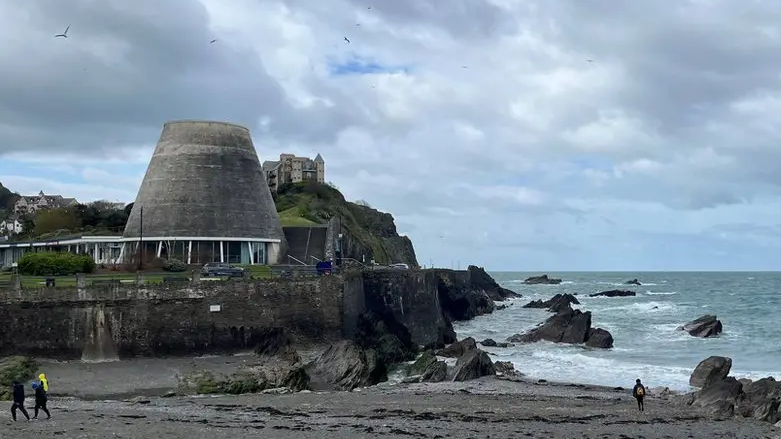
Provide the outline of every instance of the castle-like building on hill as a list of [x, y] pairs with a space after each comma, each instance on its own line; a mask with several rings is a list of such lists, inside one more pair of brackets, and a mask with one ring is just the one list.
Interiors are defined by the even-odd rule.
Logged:
[[67, 198], [60, 195], [46, 195], [42, 190], [38, 195], [30, 196], [23, 196], [18, 199], [14, 206], [14, 214], [18, 216], [33, 214], [41, 210], [72, 207], [78, 204], [78, 201], [74, 198]]
[[305, 157], [297, 157], [293, 154], [282, 153], [277, 161], [265, 161], [262, 165], [262, 169], [265, 175], [269, 188], [271, 192], [276, 192], [280, 186], [286, 183], [294, 183], [313, 180], [321, 183], [325, 183], [325, 162], [321, 155], [317, 153], [316, 158], [312, 159]]

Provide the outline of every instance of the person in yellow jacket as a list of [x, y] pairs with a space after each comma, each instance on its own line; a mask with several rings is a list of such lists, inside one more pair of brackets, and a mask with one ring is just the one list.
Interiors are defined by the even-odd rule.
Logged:
[[48, 381], [45, 375], [46, 374], [41, 373], [40, 375], [39, 373], [39, 380], [43, 388], [44, 392], [48, 393], [49, 390]]

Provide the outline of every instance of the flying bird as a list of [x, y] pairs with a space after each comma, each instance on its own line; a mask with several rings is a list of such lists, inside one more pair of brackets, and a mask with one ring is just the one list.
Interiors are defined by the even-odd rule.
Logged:
[[346, 37], [344, 37], [344, 40], [349, 44], [352, 42]]
[[56, 37], [60, 37], [67, 38], [67, 33], [69, 29], [69, 25], [68, 25], [65, 30], [62, 34], [58, 34], [54, 36]]
[[214, 39], [210, 41], [209, 44], [213, 44], [213, 43], [217, 42], [217, 39]]
[[585, 61], [588, 61], [586, 62], [593, 63], [593, 60], [589, 59]]

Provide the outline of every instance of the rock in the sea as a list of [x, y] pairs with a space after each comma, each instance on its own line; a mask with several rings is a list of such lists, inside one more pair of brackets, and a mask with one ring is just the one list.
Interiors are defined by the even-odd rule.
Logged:
[[687, 332], [691, 335], [697, 337], [705, 338], [719, 335], [723, 329], [721, 321], [717, 319], [717, 317], [713, 315], [704, 315], [679, 327], [678, 330], [682, 330]]
[[689, 384], [693, 387], [700, 388], [704, 388], [714, 383], [721, 381], [727, 377], [731, 369], [732, 363], [732, 359], [728, 357], [712, 356], [701, 361], [695, 368], [690, 377]]
[[485, 291], [489, 298], [495, 301], [503, 301], [510, 298], [522, 297], [522, 295], [511, 290], [502, 287], [489, 275], [485, 271], [482, 267], [478, 267], [473, 265], [469, 265], [467, 270], [472, 288], [479, 289]]
[[523, 284], [547, 284], [556, 285], [561, 283], [562, 279], [551, 278], [546, 273], [545, 275], [535, 276], [530, 277], [524, 280]]
[[436, 352], [436, 355], [444, 357], [457, 358], [463, 356], [467, 352], [478, 349], [477, 348], [475, 340], [471, 336], [464, 339], [456, 342]]
[[580, 304], [577, 298], [571, 294], [555, 294], [552, 298], [545, 301], [540, 300], [532, 301], [523, 306], [525, 308], [530, 308], [547, 309], [552, 312], [558, 312], [566, 308], [570, 308], [572, 304]]
[[481, 345], [487, 347], [493, 347], [506, 348], [512, 346], [510, 343], [504, 342], [497, 342], [494, 340], [489, 338], [484, 340], [480, 342]]
[[479, 378], [483, 376], [493, 376], [496, 372], [494, 365], [487, 353], [476, 348], [468, 351], [459, 357], [454, 368], [453, 381], [465, 381]]
[[591, 311], [583, 312], [568, 307], [552, 316], [540, 325], [524, 334], [516, 334], [508, 338], [507, 342], [520, 343], [529, 343], [544, 340], [559, 343], [580, 344], [588, 342], [590, 336], [594, 336], [595, 340], [587, 346], [596, 347], [602, 347], [609, 343], [612, 348], [612, 335], [606, 330], [591, 327]]
[[606, 330], [599, 328], [591, 328], [588, 333], [585, 344], [587, 347], [608, 349], [613, 347], [614, 341], [612, 334]]
[[590, 294], [589, 297], [629, 297], [636, 296], [636, 292], [628, 290], [611, 290]]
[[640, 281], [637, 279], [632, 279], [634, 280], [630, 280], [626, 282], [625, 281], [625, 285], [635, 285], [639, 286], [642, 285]]
[[369, 349], [363, 349], [351, 341], [342, 341], [333, 344], [324, 352], [307, 366], [307, 371], [315, 382], [328, 384], [334, 390], [352, 390], [358, 387], [364, 387], [374, 385], [387, 379], [387, 366], [380, 361], [376, 351]]

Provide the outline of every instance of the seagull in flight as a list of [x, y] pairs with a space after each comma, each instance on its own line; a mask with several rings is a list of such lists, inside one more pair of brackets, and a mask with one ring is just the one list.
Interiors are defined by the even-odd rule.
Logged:
[[58, 34], [54, 36], [56, 37], [60, 37], [67, 38], [67, 33], [69, 29], [69, 25], [68, 25], [65, 30], [62, 34]]
[[344, 40], [349, 44], [352, 42], [346, 37], [344, 37]]
[[214, 39], [210, 41], [209, 44], [213, 44], [213, 43], [217, 42], [217, 39]]
[[586, 62], [593, 63], [593, 60], [591, 59], [589, 59], [585, 61], [588, 61]]

